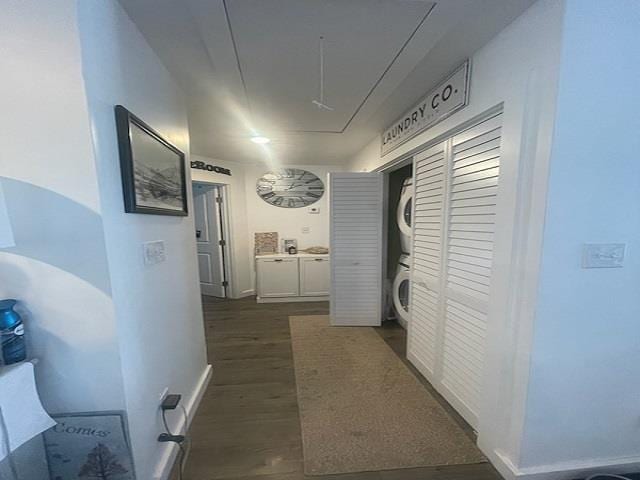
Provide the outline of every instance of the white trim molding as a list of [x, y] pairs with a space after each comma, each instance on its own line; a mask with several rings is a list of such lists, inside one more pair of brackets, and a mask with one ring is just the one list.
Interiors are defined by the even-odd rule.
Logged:
[[[185, 403], [186, 419], [181, 417], [176, 428], [176, 432], [187, 432], [212, 376], [212, 365], [207, 365], [200, 378], [191, 396]], [[177, 457], [179, 449], [178, 445], [174, 443], [166, 443], [162, 454], [154, 473], [153, 480], [168, 480]]]
[[507, 480], [569, 480], [577, 478], [584, 478], [597, 473], [623, 474], [640, 470], [640, 456], [608, 459], [595, 459], [585, 462], [564, 462], [538, 466], [518, 468], [511, 461], [503, 452], [497, 450], [488, 454], [492, 463], [503, 477]]
[[244, 290], [236, 297], [233, 298], [243, 298], [256, 295], [255, 294], [255, 289], [246, 289], [248, 290]]

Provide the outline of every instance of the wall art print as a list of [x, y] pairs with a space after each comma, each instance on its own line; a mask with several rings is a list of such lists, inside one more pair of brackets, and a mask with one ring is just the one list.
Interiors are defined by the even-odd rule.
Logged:
[[125, 212], [162, 215], [186, 216], [188, 212], [185, 164], [185, 155], [162, 137], [148, 125], [119, 104], [115, 108]]
[[135, 480], [135, 475], [130, 447], [128, 439], [125, 419], [121, 412], [92, 412], [56, 415], [51, 416], [58, 423], [43, 434], [51, 480], [89, 479], [108, 480]]

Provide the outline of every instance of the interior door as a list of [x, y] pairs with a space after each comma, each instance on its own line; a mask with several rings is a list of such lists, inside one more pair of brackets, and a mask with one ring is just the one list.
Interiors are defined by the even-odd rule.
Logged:
[[331, 274], [330, 305], [331, 323], [337, 326], [377, 326], [381, 324], [382, 308], [383, 208], [383, 176], [378, 173], [335, 173], [330, 176], [330, 234]]
[[201, 291], [203, 295], [213, 296], [222, 298], [226, 297], [226, 287], [224, 261], [225, 240], [223, 237], [221, 207], [222, 198], [220, 187], [211, 185], [194, 184], [194, 211], [196, 234], [198, 263]]
[[453, 137], [451, 141], [451, 164], [449, 203], [447, 223], [446, 248], [445, 300], [443, 305], [442, 358], [441, 380], [443, 393], [473, 427], [477, 428], [481, 396], [487, 324], [487, 317], [491, 280], [497, 197], [500, 163], [501, 126], [502, 115], [497, 115]]
[[411, 316], [409, 324], [407, 340], [407, 356], [433, 384], [436, 379], [436, 368], [439, 356], [438, 335], [440, 320], [440, 306], [442, 295], [442, 267], [446, 173], [445, 142], [432, 147], [414, 157], [414, 177], [413, 242], [411, 294], [409, 305]]
[[481, 397], [488, 307], [490, 293], [497, 198], [500, 164], [501, 114], [496, 115], [415, 156], [415, 184], [412, 279], [410, 309], [412, 314], [408, 332], [407, 357], [434, 386], [475, 429], [478, 424], [478, 411]]

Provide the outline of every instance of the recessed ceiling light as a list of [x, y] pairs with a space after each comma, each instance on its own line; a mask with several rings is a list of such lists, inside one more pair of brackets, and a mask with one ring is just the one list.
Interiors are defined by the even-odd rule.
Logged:
[[267, 144], [271, 142], [272, 141], [268, 138], [263, 136], [253, 136], [252, 138], [251, 136], [251, 141], [257, 144]]

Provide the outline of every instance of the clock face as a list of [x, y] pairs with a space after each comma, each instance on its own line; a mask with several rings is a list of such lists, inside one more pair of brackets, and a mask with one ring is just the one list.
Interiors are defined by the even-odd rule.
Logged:
[[272, 205], [285, 208], [298, 208], [307, 206], [313, 204], [323, 196], [325, 187], [321, 179], [314, 174], [304, 170], [290, 168], [266, 173], [257, 181], [256, 190], [258, 195], [266, 202]]

